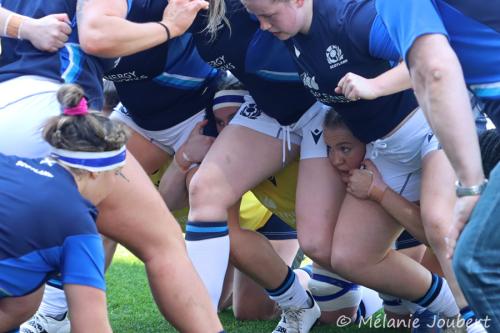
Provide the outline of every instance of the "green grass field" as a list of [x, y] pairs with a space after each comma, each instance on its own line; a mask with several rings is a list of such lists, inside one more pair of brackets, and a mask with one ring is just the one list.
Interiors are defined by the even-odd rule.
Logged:
[[[143, 264], [123, 248], [119, 247], [107, 275], [109, 315], [114, 332], [127, 333], [148, 332], [152, 333], [165, 332], [177, 332], [162, 318], [154, 303], [149, 288]], [[271, 333], [278, 321], [237, 321], [230, 311], [225, 311], [220, 316], [226, 331], [232, 333]], [[397, 330], [361, 328], [355, 327], [347, 328], [317, 327], [311, 332], [315, 333], [330, 332], [350, 332], [354, 333], [383, 332], [397, 332]]]

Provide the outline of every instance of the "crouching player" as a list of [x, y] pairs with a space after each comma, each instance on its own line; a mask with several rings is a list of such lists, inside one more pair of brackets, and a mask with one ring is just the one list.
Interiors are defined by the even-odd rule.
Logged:
[[75, 85], [67, 85], [60, 88], [57, 96], [64, 109], [64, 114], [51, 118], [44, 128], [44, 138], [52, 147], [51, 156], [41, 159], [30, 159], [0, 154], [0, 332], [18, 332], [19, 325], [35, 313], [41, 301], [45, 282], [54, 275], [60, 275], [69, 304], [72, 332], [111, 332], [107, 315], [104, 272], [104, 256], [101, 239], [96, 226], [97, 210], [95, 206], [108, 196], [116, 181], [125, 181], [116, 177], [125, 163], [126, 152], [125, 145], [128, 135], [124, 127], [97, 113], [88, 112], [82, 89]]

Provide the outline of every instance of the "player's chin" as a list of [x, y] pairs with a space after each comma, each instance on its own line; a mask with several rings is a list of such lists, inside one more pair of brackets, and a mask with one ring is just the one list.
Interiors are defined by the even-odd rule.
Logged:
[[273, 35], [279, 39], [283, 41], [288, 39], [292, 36], [290, 34], [283, 32], [272, 32]]

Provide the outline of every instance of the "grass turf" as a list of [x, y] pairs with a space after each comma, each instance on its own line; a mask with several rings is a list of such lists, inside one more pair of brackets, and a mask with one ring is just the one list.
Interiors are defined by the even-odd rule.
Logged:
[[[149, 288], [143, 264], [126, 250], [119, 246], [114, 260], [107, 274], [108, 298], [108, 305], [110, 320], [114, 332], [125, 333], [148, 332], [153, 333], [164, 332], [178, 332], [164, 320], [153, 301]], [[239, 321], [235, 319], [231, 311], [225, 311], [219, 315], [227, 333], [271, 333], [278, 321]], [[372, 332], [398, 332], [385, 328], [361, 328], [355, 327], [337, 328], [319, 326], [313, 329], [312, 333], [337, 332], [367, 333]]]

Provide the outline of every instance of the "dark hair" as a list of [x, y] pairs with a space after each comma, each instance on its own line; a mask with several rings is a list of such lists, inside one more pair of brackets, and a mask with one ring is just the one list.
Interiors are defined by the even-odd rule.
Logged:
[[104, 108], [111, 110], [113, 110], [120, 101], [118, 93], [114, 84], [112, 81], [104, 80], [103, 79], [103, 84]]
[[484, 132], [479, 136], [479, 140], [482, 158], [483, 169], [487, 178], [489, 178], [489, 174], [496, 166], [500, 159], [500, 136], [495, 129], [491, 129]]
[[327, 112], [325, 116], [323, 124], [324, 128], [333, 129], [339, 127], [347, 127], [341, 115], [332, 108], [330, 108]]
[[[117, 150], [125, 144], [128, 139], [129, 133], [125, 126], [108, 118], [99, 112], [90, 112], [84, 115], [72, 116], [63, 114], [50, 118], [45, 125], [43, 132], [44, 139], [53, 147], [72, 151], [91, 152], [97, 152]], [[77, 106], [84, 97], [84, 93], [82, 88], [73, 84], [66, 84], [61, 87], [57, 93], [57, 99], [63, 108], [71, 108]]]

